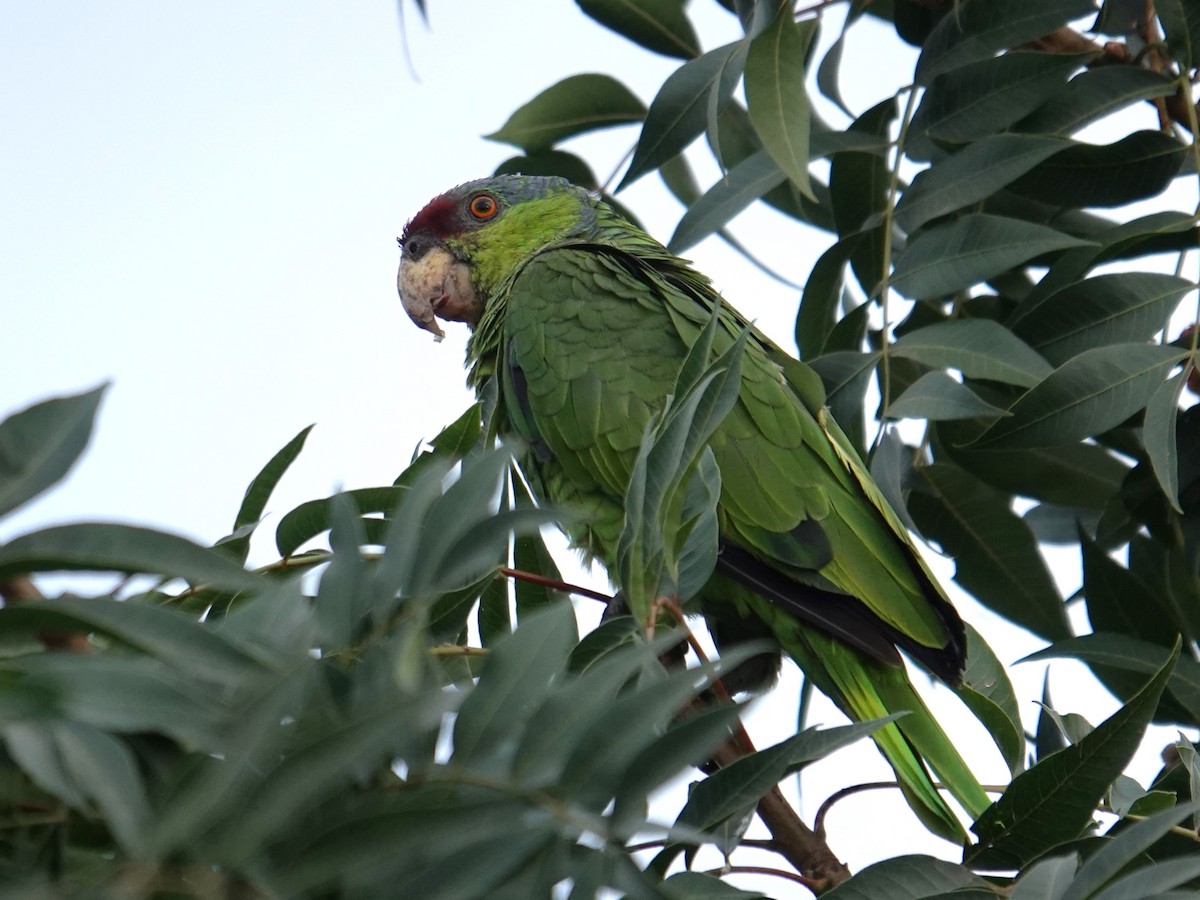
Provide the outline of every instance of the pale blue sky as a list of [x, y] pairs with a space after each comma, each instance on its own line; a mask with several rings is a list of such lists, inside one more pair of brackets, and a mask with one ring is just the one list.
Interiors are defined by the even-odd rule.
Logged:
[[[514, 150], [481, 139], [523, 102], [561, 77], [589, 70], [619, 74], [646, 103], [677, 62], [647, 53], [595, 26], [568, 0], [527, 5], [480, 0], [432, 0], [430, 31], [407, 6], [408, 45], [420, 82], [409, 75], [395, 4], [387, 0], [181, 3], [164, 0], [110, 0], [104, 3], [0, 3], [0, 333], [3, 337], [0, 415], [46, 396], [112, 381], [90, 450], [65, 485], [0, 525], [0, 540], [57, 521], [113, 519], [161, 526], [208, 543], [228, 531], [247, 481], [297, 430], [316, 421], [307, 449], [277, 493], [264, 533], [293, 505], [337, 489], [391, 483], [421, 438], [431, 436], [469, 403], [461, 369], [465, 328], [452, 325], [442, 345], [412, 326], [395, 296], [396, 234], [425, 201], [449, 186], [488, 173]], [[927, 849], [953, 857], [953, 848], [927, 839], [901, 806], [873, 793], [831, 820], [834, 844], [855, 867], [889, 854]], [[796, 294], [749, 268], [717, 240], [709, 240], [690, 254], [738, 306], [789, 348]], [[831, 240], [757, 209], [736, 224], [773, 263], [799, 281]], [[904, 80], [878, 77], [885, 64], [910, 72], [912, 61], [892, 38], [871, 50], [872, 23], [863, 23], [852, 41], [873, 77], [843, 86], [851, 107], [863, 111]], [[621, 196], [659, 238], [668, 237], [681, 211], [652, 175]], [[602, 179], [617, 164], [637, 132], [627, 129], [579, 141]], [[737, 37], [736, 22], [710, 1], [694, 0], [707, 47]], [[854, 818], [875, 807], [899, 810], [903, 827], [875, 830], [868, 845], [854, 833]], [[794, 708], [783, 703], [759, 715], [766, 733], [787, 734]], [[870, 778], [887, 776], [874, 752], [864, 746], [851, 760]], [[1040, 668], [1026, 667], [1021, 696], [1036, 697]], [[1002, 655], [1012, 661], [1036, 645], [1017, 635]], [[987, 628], [994, 618], [965, 602], [967, 617]], [[815, 804], [827, 793], [818, 780], [805, 799]], [[1092, 715], [1098, 719], [1113, 706], [1101, 696]], [[254, 552], [259, 562], [270, 560], [270, 540]]]

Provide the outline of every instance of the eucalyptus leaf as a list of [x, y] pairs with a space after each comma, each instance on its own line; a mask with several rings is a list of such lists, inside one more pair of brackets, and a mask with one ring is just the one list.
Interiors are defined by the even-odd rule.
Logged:
[[0, 423], [0, 515], [7, 513], [44, 492], [63, 478], [86, 447], [90, 437], [96, 412], [107, 385], [101, 386], [81, 394], [50, 399], [13, 414]]
[[1021, 867], [1044, 853], [1046, 849], [1078, 837], [1089, 821], [1100, 796], [1129, 762], [1154, 711], [1180, 652], [1178, 642], [1166, 662], [1129, 702], [1080, 741], [1052, 755], [1015, 778], [1004, 793], [972, 827], [980, 840], [967, 854], [966, 862], [984, 869]]
[[1071, 20], [1093, 12], [1092, 0], [1010, 0], [1001, 6], [986, 0], [963, 0], [951, 14], [943, 17], [925, 42], [916, 69], [917, 83], [928, 84], [936, 76], [967, 64], [990, 58], [996, 53], [1045, 35]]
[[1145, 407], [1170, 370], [1182, 360], [1183, 354], [1173, 348], [1147, 344], [1122, 343], [1088, 350], [1070, 359], [1016, 401], [1009, 410], [1011, 416], [999, 420], [985, 431], [972, 446], [979, 449], [1001, 449], [1055, 446], [1074, 442], [1110, 429]]
[[766, 150], [781, 170], [802, 193], [814, 200], [808, 174], [810, 110], [804, 79], [805, 64], [808, 48], [816, 32], [816, 19], [795, 23], [789, 7], [781, 6], [773, 21], [750, 44], [745, 67], [745, 93], [750, 119]]
[[630, 166], [618, 187], [618, 192], [645, 174], [659, 167], [677, 155], [705, 130], [711, 119], [727, 102], [742, 72], [748, 46], [742, 39], [712, 50], [685, 63], [664, 82], [646, 114], [642, 131]]
[[1005, 416], [1007, 412], [988, 403], [964, 385], [940, 369], [923, 374], [886, 408], [886, 417], [893, 419], [913, 418], [931, 421], [975, 418], [982, 417], [989, 418]]
[[892, 287], [913, 299], [940, 297], [964, 290], [1043, 254], [1086, 245], [1090, 243], [1048, 227], [1012, 218], [976, 213], [934, 226], [916, 236], [896, 261], [891, 280]]
[[664, 55], [686, 59], [701, 55], [699, 39], [687, 15], [684, 0], [575, 0], [583, 12], [601, 24], [645, 48]]
[[490, 140], [515, 145], [529, 152], [546, 150], [563, 140], [589, 131], [642, 121], [646, 114], [646, 109], [640, 100], [623, 84], [610, 76], [599, 74], [580, 74], [566, 78], [541, 93], [514, 112], [500, 129], [486, 136]]

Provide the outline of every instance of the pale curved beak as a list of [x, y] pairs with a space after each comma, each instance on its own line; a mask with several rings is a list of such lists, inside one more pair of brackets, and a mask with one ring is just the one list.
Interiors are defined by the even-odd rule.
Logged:
[[439, 342], [445, 335], [437, 320], [462, 321], [474, 326], [482, 312], [482, 305], [471, 282], [469, 266], [456, 258], [443, 246], [434, 246], [415, 259], [406, 253], [402, 257], [397, 278], [397, 284], [402, 303], [409, 316], [420, 328], [430, 331]]

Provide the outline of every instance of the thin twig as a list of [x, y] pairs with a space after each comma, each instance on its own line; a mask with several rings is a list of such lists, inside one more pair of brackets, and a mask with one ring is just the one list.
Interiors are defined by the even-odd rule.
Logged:
[[581, 596], [607, 603], [612, 603], [613, 597], [604, 593], [534, 573], [502, 566], [499, 569], [499, 573], [504, 576], [549, 588], [565, 593]]
[[900, 784], [896, 781], [878, 781], [854, 785], [837, 791], [828, 797], [820, 806], [814, 818], [814, 831], [821, 836], [825, 836], [825, 819], [832, 806], [840, 800], [857, 793], [873, 790], [889, 788], [900, 788]]

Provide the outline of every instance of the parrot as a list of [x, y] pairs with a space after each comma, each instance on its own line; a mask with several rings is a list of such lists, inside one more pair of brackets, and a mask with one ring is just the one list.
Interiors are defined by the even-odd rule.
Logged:
[[965, 626], [847, 438], [830, 416], [817, 373], [779, 348], [724, 301], [709, 279], [616, 211], [601, 195], [556, 176], [499, 175], [462, 184], [430, 200], [402, 230], [398, 290], [413, 323], [443, 338], [438, 320], [467, 323], [467, 381], [479, 397], [496, 397], [489, 428], [523, 449], [521, 464], [538, 501], [575, 511], [565, 527], [573, 547], [615, 572], [626, 492], [646, 427], [667, 403], [683, 360], [714, 315], [719, 317], [711, 353], [725, 353], [745, 331], [738, 398], [708, 443], [720, 470], [718, 559], [714, 572], [687, 609], [702, 614], [718, 648], [738, 640], [765, 638], [774, 649], [743, 664], [732, 676], [737, 691], [769, 689], [784, 653], [853, 721], [905, 713], [872, 734], [915, 814], [933, 832], [962, 844], [966, 832], [933, 782], [934, 775], [974, 820], [991, 801], [915, 689], [900, 652], [950, 687], [960, 684], [966, 656]]

